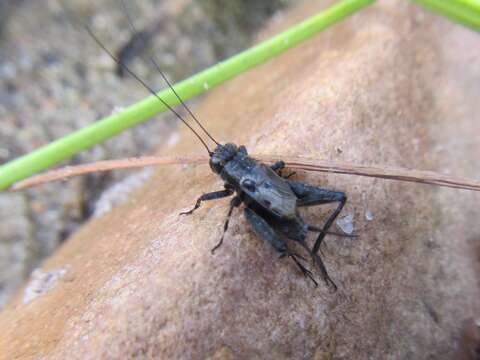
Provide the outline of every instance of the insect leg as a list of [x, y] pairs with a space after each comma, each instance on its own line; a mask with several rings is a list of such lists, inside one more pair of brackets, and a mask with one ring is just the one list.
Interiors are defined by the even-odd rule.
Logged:
[[231, 199], [229, 211], [227, 217], [227, 218], [224, 224], [224, 230], [220, 240], [211, 250], [212, 255], [221, 245], [222, 245], [224, 237], [229, 225], [229, 221], [232, 214], [234, 208], [239, 206], [241, 203], [241, 198], [237, 196]]
[[358, 236], [354, 234], [346, 234], [333, 231], [324, 231], [323, 229], [313, 225], [307, 225], [308, 227], [307, 226], [308, 231], [322, 233], [322, 232], [326, 234], [324, 235], [330, 235], [342, 237], [352, 238], [356, 238]]
[[185, 212], [181, 212], [180, 215], [189, 215], [193, 213], [194, 211], [200, 207], [202, 201], [205, 201], [218, 199], [230, 196], [233, 194], [233, 190], [229, 189], [224, 189], [226, 190], [222, 190], [203, 194], [198, 198], [194, 207], [190, 210]]
[[245, 216], [247, 220], [251, 225], [255, 233], [264, 240], [271, 244], [277, 251], [281, 254], [280, 257], [289, 256], [294, 261], [301, 271], [303, 275], [310, 278], [314, 283], [317, 287], [318, 284], [313, 277], [313, 274], [306, 268], [302, 265], [298, 259], [304, 259], [299, 255], [290, 251], [287, 247], [286, 243], [263, 218], [251, 209], [247, 207], [244, 211]]
[[301, 246], [305, 248], [312, 258], [312, 260], [316, 263], [322, 274], [322, 276], [327, 286], [332, 286], [333, 292], [337, 291], [337, 287], [333, 280], [329, 277], [328, 273], [324, 264], [322, 260], [319, 255], [311, 250], [310, 250], [308, 246], [304, 240], [297, 240], [301, 245]]
[[317, 238], [312, 250], [315, 253], [317, 253], [324, 238], [329, 229], [343, 208], [347, 200], [346, 194], [342, 192], [324, 189], [299, 182], [291, 181], [287, 181], [293, 191], [298, 198], [298, 206], [311, 206], [325, 204], [334, 202], [338, 202], [338, 205], [334, 212], [330, 215]]

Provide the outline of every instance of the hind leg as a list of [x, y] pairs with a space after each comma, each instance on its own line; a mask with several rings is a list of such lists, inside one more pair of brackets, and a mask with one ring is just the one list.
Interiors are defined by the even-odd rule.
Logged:
[[286, 180], [298, 199], [298, 206], [312, 206], [331, 203], [338, 202], [338, 205], [334, 212], [328, 218], [320, 232], [312, 249], [312, 253], [317, 253], [325, 236], [335, 220], [342, 210], [347, 200], [346, 194], [344, 192], [334, 191], [312, 186], [304, 183]]
[[290, 256], [302, 272], [303, 275], [310, 278], [317, 287], [318, 284], [313, 277], [312, 273], [300, 263], [299, 259], [303, 259], [301, 256], [289, 250], [285, 241], [275, 231], [267, 222], [267, 221], [258, 214], [251, 209], [247, 207], [244, 211], [245, 216], [247, 220], [251, 225], [255, 233], [261, 238], [269, 243], [273, 248], [279, 252], [281, 257]]
[[327, 286], [332, 286], [333, 292], [337, 291], [337, 287], [334, 281], [331, 279], [321, 258], [317, 253], [312, 251], [308, 246], [305, 241], [306, 240], [297, 240], [300, 244], [303, 248], [304, 247], [311, 257], [314, 262], [320, 270], [323, 278]]
[[[329, 286], [335, 291], [337, 288], [333, 280], [329, 276], [326, 267], [319, 254], [313, 252], [306, 243], [307, 233], [310, 232], [314, 232], [318, 233], [324, 231], [320, 228], [306, 224], [299, 215], [294, 221], [274, 221], [270, 220], [270, 223], [274, 229], [288, 238], [299, 243], [309, 254], [312, 259], [315, 266], [319, 269], [324, 280], [327, 286]], [[330, 234], [343, 236], [340, 234], [328, 232], [326, 233]]]

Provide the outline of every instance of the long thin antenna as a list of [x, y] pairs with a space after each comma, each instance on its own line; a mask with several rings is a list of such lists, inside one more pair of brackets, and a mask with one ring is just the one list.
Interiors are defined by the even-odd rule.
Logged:
[[156, 92], [143, 80], [131, 70], [130, 70], [128, 66], [122, 63], [114, 54], [109, 51], [106, 47], [98, 38], [93, 32], [88, 25], [84, 25], [87, 31], [90, 35], [101, 48], [119, 65], [140, 83], [154, 96], [186, 125], [197, 137], [207, 150], [209, 156], [212, 156], [213, 154], [205, 142], [195, 130], [181, 117], [179, 113], [174, 110], [171, 106], [158, 96]]
[[[149, 56], [148, 55], [149, 59], [173, 92], [184, 108], [185, 108], [192, 118], [197, 124], [204, 132], [216, 145], [220, 145], [210, 134], [204, 127], [189, 108], [184, 102], [178, 94], [171, 83], [161, 69], [159, 65], [154, 56]], [[121, 0], [122, 6], [131, 30], [131, 32], [134, 36], [137, 32], [137, 30], [129, 13], [126, 5], [125, 0]]]

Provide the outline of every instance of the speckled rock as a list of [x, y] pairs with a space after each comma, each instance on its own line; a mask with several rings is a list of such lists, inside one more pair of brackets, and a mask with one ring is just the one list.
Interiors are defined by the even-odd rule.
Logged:
[[0, 232], [0, 236], [3, 240], [0, 244], [0, 284], [1, 288], [0, 297], [0, 303], [6, 303], [8, 295], [15, 293], [28, 275], [30, 269], [26, 269], [24, 265], [29, 263], [37, 250], [33, 241], [29, 242], [23, 240], [32, 238], [31, 234], [32, 228], [27, 220], [29, 216], [24, 195], [19, 193], [0, 196], [0, 217], [1, 221]]
[[[330, 274], [340, 288], [332, 295], [321, 285], [315, 289], [287, 259], [279, 260], [275, 252], [254, 235], [239, 211], [235, 212], [223, 247], [212, 256], [209, 249], [218, 241], [228, 206], [227, 200], [206, 204], [191, 217], [180, 217], [177, 213], [190, 207], [200, 193], [219, 189], [223, 185], [205, 166], [161, 168], [124, 204], [83, 227], [44, 265], [43, 272], [66, 270], [51, 288], [25, 305], [22, 292], [0, 315], [0, 346], [5, 358], [84, 359], [150, 358], [179, 359], [451, 359], [455, 353], [464, 319], [477, 318], [480, 310], [479, 271], [479, 195], [470, 192], [347, 176], [322, 176], [302, 172], [297, 178], [313, 184], [346, 191], [350, 198], [343, 215], [352, 215], [358, 238], [328, 237], [323, 251]], [[430, 169], [478, 178], [480, 91], [480, 40], [476, 34], [432, 15], [404, 1], [382, 1], [280, 57], [211, 92], [197, 113], [217, 139], [245, 144], [251, 152], [311, 156], [360, 163]], [[162, 152], [186, 154], [204, 151], [184, 129], [177, 145]], [[269, 34], [318, 10], [316, 5], [306, 4], [269, 30]], [[330, 207], [307, 209], [303, 213], [311, 223], [322, 223]]]

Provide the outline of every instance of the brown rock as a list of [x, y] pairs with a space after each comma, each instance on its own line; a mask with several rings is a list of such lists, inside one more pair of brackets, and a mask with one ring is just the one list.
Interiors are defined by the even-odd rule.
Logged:
[[[300, 275], [292, 262], [277, 259], [277, 254], [252, 233], [239, 211], [235, 212], [224, 246], [212, 257], [209, 250], [220, 237], [228, 201], [206, 204], [191, 217], [178, 217], [179, 212], [191, 206], [199, 194], [221, 188], [222, 184], [205, 166], [161, 168], [130, 201], [84, 227], [44, 265], [44, 273], [65, 274], [47, 291], [24, 305], [21, 293], [0, 316], [0, 345], [5, 358], [92, 359], [105, 358], [226, 359], [383, 359], [387, 358], [452, 359], [463, 319], [475, 318], [480, 310], [478, 273], [480, 229], [478, 204], [480, 195], [468, 192], [354, 177], [299, 174], [298, 178], [316, 185], [345, 190], [350, 198], [343, 215], [353, 214], [358, 238], [327, 238], [324, 259], [340, 290], [332, 295], [321, 285], [316, 289]], [[477, 35], [402, 1], [383, 1], [282, 56], [211, 92], [198, 113], [218, 139], [246, 144], [251, 152], [313, 156], [355, 162], [438, 170], [478, 178], [480, 91], [480, 41]], [[203, 150], [185, 130], [178, 145], [168, 151], [182, 155]], [[329, 207], [305, 210], [305, 216], [312, 222], [321, 224]], [[316, 9], [308, 4], [286, 19], [286, 23], [310, 14]], [[368, 210], [374, 220], [364, 220]]]

